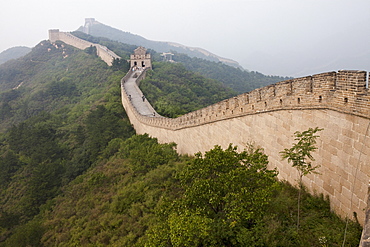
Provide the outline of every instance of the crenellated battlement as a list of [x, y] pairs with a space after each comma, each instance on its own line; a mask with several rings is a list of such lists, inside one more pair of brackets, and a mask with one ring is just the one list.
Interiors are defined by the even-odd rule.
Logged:
[[284, 81], [248, 92], [222, 101], [202, 109], [186, 114], [175, 119], [165, 118], [154, 118], [137, 115], [138, 119], [142, 122], [149, 125], [174, 130], [196, 126], [226, 119], [272, 111], [289, 110], [318, 109], [329, 109], [348, 114], [352, 114], [366, 118], [370, 118], [370, 97], [368, 88], [366, 88], [366, 80], [367, 72], [363, 71], [353, 71], [341, 70], [343, 71], [325, 73], [299, 78]]

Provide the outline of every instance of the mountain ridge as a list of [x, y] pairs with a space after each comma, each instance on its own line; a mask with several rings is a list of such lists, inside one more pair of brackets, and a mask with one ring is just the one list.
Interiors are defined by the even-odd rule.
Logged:
[[[234, 90], [240, 94], [261, 87], [281, 81], [289, 79], [288, 77], [268, 76], [262, 74], [254, 71], [249, 71], [231, 66], [224, 63], [212, 61], [203, 58], [193, 57], [186, 54], [173, 51], [172, 58], [173, 61], [181, 63], [189, 70], [196, 72], [208, 78], [217, 80], [221, 82], [226, 86]], [[104, 37], [99, 37], [87, 34], [81, 31], [76, 31], [71, 34], [83, 40], [94, 43], [98, 43], [109, 48], [117, 54], [128, 59], [131, 54], [121, 54], [119, 50], [116, 49], [117, 44], [125, 45], [123, 42], [117, 41], [112, 41], [111, 39]], [[154, 49], [150, 50], [153, 60], [158, 61], [162, 61], [163, 59], [160, 54]], [[125, 44], [127, 46], [131, 46], [132, 51], [138, 46]], [[144, 46], [142, 43], [140, 46]]]
[[146, 47], [146, 48], [155, 50], [158, 52], [169, 52], [173, 51], [186, 54], [192, 57], [196, 57], [205, 59], [210, 61], [217, 62], [221, 62], [234, 67], [238, 68], [243, 69], [241, 65], [237, 61], [219, 56], [202, 48], [185, 46], [185, 45], [174, 42], [162, 41], [157, 41], [149, 40], [139, 35], [133, 34], [129, 32], [123, 31], [113, 27], [104, 24], [97, 21], [93, 18], [85, 18], [85, 25], [80, 27], [77, 31], [81, 31], [85, 33], [93, 36], [102, 37], [108, 38], [112, 40], [117, 41], [128, 44], [142, 46]]
[[4, 63], [12, 59], [16, 59], [25, 55], [29, 53], [32, 49], [28, 47], [24, 46], [16, 46], [7, 49], [0, 53], [0, 64]]

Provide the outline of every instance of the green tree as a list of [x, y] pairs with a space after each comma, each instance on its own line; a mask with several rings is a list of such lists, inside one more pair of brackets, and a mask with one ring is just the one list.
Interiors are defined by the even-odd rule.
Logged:
[[128, 62], [124, 59], [114, 58], [112, 64], [112, 68], [114, 71], [121, 70], [127, 71], [128, 70], [130, 66]]
[[118, 137], [129, 138], [133, 133], [133, 128], [124, 121], [123, 122], [121, 117], [109, 111], [102, 105], [98, 105], [96, 109], [90, 113], [85, 121], [86, 127], [86, 139], [84, 143], [86, 147], [89, 154], [89, 158], [92, 163], [100, 156], [111, 139]]
[[230, 246], [240, 244], [242, 236], [245, 232], [252, 231], [255, 225], [264, 213], [264, 209], [268, 204], [276, 183], [277, 170], [267, 170], [268, 160], [262, 149], [250, 147], [241, 153], [237, 153], [237, 147], [230, 144], [228, 148], [224, 150], [218, 145], [204, 155], [197, 153], [195, 157], [178, 176], [181, 185], [184, 189], [184, 193], [179, 199], [175, 200], [168, 214], [165, 224], [158, 226], [159, 231], [154, 228], [153, 233], [150, 237], [152, 243], [158, 244], [158, 239], [169, 242], [174, 246]]
[[156, 110], [160, 114], [164, 116], [174, 118], [189, 112], [197, 110], [215, 103], [227, 98], [233, 97], [237, 93], [226, 87], [216, 80], [209, 79], [188, 70], [181, 64], [177, 64], [158, 62], [153, 63], [154, 70], [147, 73], [147, 78], [140, 83], [140, 87], [146, 97]]
[[12, 109], [9, 103], [7, 102], [3, 102], [5, 103], [0, 103], [0, 120], [4, 120], [10, 117], [12, 117], [13, 113], [12, 114]]
[[167, 163], [171, 160], [178, 160], [178, 155], [175, 149], [176, 145], [175, 143], [171, 143], [159, 144], [157, 138], [150, 138], [147, 133], [143, 135], [135, 135], [125, 141], [122, 145], [120, 149], [120, 153], [122, 157], [130, 160], [131, 166], [134, 172], [139, 173], [145, 173], [159, 166]]
[[9, 131], [7, 138], [7, 142], [11, 150], [18, 155], [25, 156], [31, 159], [31, 163], [35, 165], [47, 159], [55, 160], [63, 157], [65, 151], [59, 144], [57, 138], [57, 121], [49, 114], [44, 112], [26, 121], [21, 123], [17, 126], [13, 126]]
[[312, 154], [317, 148], [315, 144], [316, 144], [316, 139], [320, 136], [315, 134], [323, 129], [316, 127], [302, 132], [296, 131], [294, 134], [296, 143], [294, 143], [292, 147], [288, 149], [287, 148], [280, 152], [283, 160], [287, 159], [288, 163], [292, 163], [292, 167], [296, 168], [298, 172], [298, 184], [299, 188], [298, 199], [298, 205], [297, 228], [297, 232], [299, 228], [300, 214], [300, 203], [301, 195], [303, 188], [302, 180], [304, 175], [305, 176], [312, 173], [317, 173], [315, 170], [321, 166], [313, 166], [311, 162], [315, 160]]
[[36, 218], [32, 220], [16, 229], [13, 235], [8, 239], [4, 242], [4, 245], [0, 245], [8, 247], [9, 246], [17, 246], [21, 247], [36, 246], [42, 246], [41, 242], [40, 242], [44, 229], [40, 220]]
[[32, 173], [33, 173], [27, 184], [27, 192], [25, 195], [25, 201], [22, 206], [26, 215], [32, 216], [35, 215], [39, 212], [39, 207], [43, 204], [48, 200], [56, 196], [60, 191], [60, 187], [62, 183], [62, 175], [64, 174], [64, 170], [60, 162], [50, 162], [48, 160], [38, 164], [33, 170]]
[[92, 55], [97, 56], [97, 50], [96, 46], [92, 46], [91, 44], [91, 46], [85, 49], [85, 52], [88, 54]]

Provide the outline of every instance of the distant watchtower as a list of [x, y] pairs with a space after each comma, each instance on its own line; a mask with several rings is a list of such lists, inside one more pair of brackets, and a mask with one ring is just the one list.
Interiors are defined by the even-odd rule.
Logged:
[[85, 24], [83, 28], [83, 32], [87, 34], [90, 34], [90, 30], [91, 26], [95, 23], [95, 19], [93, 18], [85, 18]]
[[151, 68], [151, 55], [148, 53], [145, 52], [147, 51], [143, 46], [142, 48], [141, 46], [134, 50], [134, 55], [133, 53], [130, 57], [130, 66], [133, 67], [140, 67]]

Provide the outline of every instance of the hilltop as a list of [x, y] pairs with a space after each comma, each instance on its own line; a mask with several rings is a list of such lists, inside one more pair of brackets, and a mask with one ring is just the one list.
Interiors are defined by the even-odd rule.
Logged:
[[16, 59], [25, 55], [31, 51], [31, 48], [22, 46], [17, 46], [19, 47], [13, 47], [6, 50], [0, 53], [0, 64], [4, 63], [9, 60], [14, 59]]

